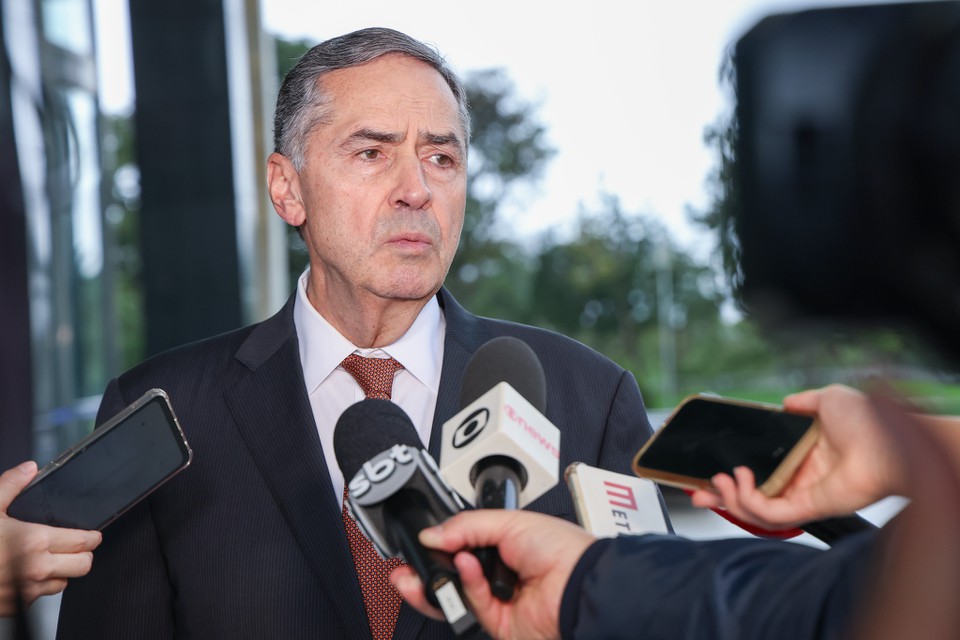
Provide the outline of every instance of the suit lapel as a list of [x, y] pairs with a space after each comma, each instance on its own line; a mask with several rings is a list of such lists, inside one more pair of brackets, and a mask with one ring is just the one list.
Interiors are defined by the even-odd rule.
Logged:
[[333, 605], [348, 637], [370, 637], [359, 587], [342, 523], [340, 505], [334, 496], [303, 379], [292, 315], [292, 298], [280, 313], [259, 326], [238, 351], [237, 358], [251, 369], [250, 374], [226, 394], [226, 400], [244, 440], [295, 536], [301, 550]]
[[444, 313], [446, 329], [441, 377], [428, 451], [438, 462], [442, 440], [442, 425], [460, 410], [459, 403], [463, 373], [467, 364], [475, 351], [485, 342], [490, 339], [489, 333], [477, 317], [467, 312], [445, 289], [441, 289], [437, 296]]

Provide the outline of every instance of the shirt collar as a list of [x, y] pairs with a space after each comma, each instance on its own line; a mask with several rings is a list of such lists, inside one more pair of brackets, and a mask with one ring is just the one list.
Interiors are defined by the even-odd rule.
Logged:
[[436, 296], [432, 296], [408, 330], [394, 343], [383, 348], [369, 349], [358, 348], [336, 330], [313, 306], [307, 297], [306, 288], [309, 272], [309, 266], [298, 279], [296, 300], [294, 306], [294, 321], [299, 343], [299, 353], [308, 395], [312, 393], [340, 364], [347, 356], [354, 352], [366, 357], [392, 357], [399, 361], [410, 374], [434, 393], [438, 391], [442, 360], [442, 350], [445, 322]]

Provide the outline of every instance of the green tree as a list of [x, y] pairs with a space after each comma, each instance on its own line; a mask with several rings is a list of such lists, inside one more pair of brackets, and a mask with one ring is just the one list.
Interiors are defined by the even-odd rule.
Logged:
[[572, 336], [606, 354], [634, 372], [648, 397], [660, 402], [670, 402], [677, 393], [677, 377], [690, 367], [683, 366], [698, 346], [698, 336], [715, 331], [720, 322], [719, 308], [723, 298], [713, 271], [679, 249], [663, 224], [650, 215], [624, 212], [616, 195], [605, 194], [597, 211], [581, 210], [573, 240], [565, 241], [546, 238], [539, 254], [533, 289], [532, 322]]
[[[712, 233], [716, 241], [715, 261], [718, 268], [725, 275], [729, 293], [734, 301], [739, 304], [739, 286], [742, 281], [739, 244], [736, 231], [736, 221], [740, 203], [740, 185], [737, 173], [736, 155], [739, 132], [738, 122], [733, 111], [719, 115], [714, 123], [705, 128], [703, 138], [706, 146], [713, 149], [715, 156], [715, 167], [707, 178], [711, 201], [705, 211], [688, 210], [688, 218], [695, 224], [703, 227]], [[720, 66], [719, 80], [731, 98], [736, 102], [735, 68], [732, 57], [727, 55]]]
[[101, 132], [104, 182], [103, 199], [107, 232], [110, 236], [106, 256], [111, 261], [114, 277], [114, 308], [118, 324], [117, 339], [119, 344], [120, 370], [126, 370], [143, 359], [145, 347], [145, 326], [143, 292], [141, 278], [140, 242], [139, 233], [140, 196], [139, 170], [136, 155], [133, 117], [128, 115], [111, 115], [101, 118]]

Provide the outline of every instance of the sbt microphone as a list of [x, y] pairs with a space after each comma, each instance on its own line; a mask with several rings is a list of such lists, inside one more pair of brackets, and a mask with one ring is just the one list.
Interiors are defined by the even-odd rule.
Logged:
[[458, 576], [450, 554], [424, 547], [417, 541], [420, 530], [441, 523], [464, 507], [458, 495], [444, 482], [434, 461], [422, 447], [419, 437], [410, 419], [400, 407], [388, 400], [366, 399], [348, 407], [338, 420], [334, 433], [334, 451], [348, 487], [348, 507], [350, 514], [383, 557], [400, 557], [416, 571], [425, 587], [425, 595], [432, 604], [441, 609], [454, 632], [459, 635], [476, 628], [476, 619], [466, 607]]
[[[521, 509], [557, 484], [559, 476], [559, 430], [544, 417], [546, 402], [546, 384], [544, 372], [537, 356], [525, 342], [511, 337], [499, 337], [481, 345], [465, 368], [460, 400], [461, 411], [445, 423], [442, 429], [441, 474], [469, 503], [481, 508]], [[503, 601], [511, 598], [517, 576], [502, 564], [494, 548], [477, 550], [492, 592]]]

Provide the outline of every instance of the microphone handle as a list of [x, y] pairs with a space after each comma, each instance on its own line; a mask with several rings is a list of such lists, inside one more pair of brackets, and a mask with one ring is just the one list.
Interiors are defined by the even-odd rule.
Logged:
[[427, 502], [419, 492], [401, 490], [384, 502], [384, 520], [395, 547], [400, 550], [404, 560], [415, 570], [424, 586], [427, 599], [433, 605], [441, 609], [455, 634], [459, 636], [474, 630], [477, 626], [476, 618], [468, 608], [460, 585], [459, 576], [453, 563], [451, 555], [438, 550], [428, 549], [419, 542], [418, 535], [422, 529], [439, 524], [439, 519], [431, 512]]
[[[519, 497], [522, 487], [520, 475], [510, 466], [502, 464], [492, 464], [482, 469], [478, 474], [475, 483], [477, 508], [512, 509], [519, 509]], [[517, 580], [517, 574], [503, 563], [496, 547], [475, 548], [474, 553], [480, 561], [485, 576], [495, 597], [503, 601], [509, 601], [513, 596]]]

